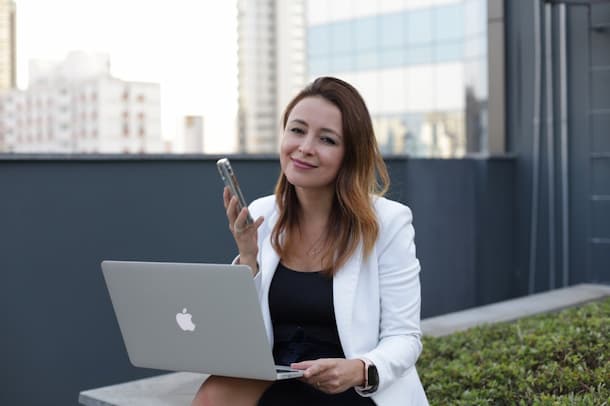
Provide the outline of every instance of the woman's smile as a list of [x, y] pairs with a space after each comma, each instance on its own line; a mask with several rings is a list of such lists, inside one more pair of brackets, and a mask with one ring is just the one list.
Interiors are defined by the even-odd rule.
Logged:
[[299, 169], [303, 169], [307, 170], [308, 169], [313, 169], [317, 168], [317, 166], [313, 164], [308, 163], [295, 158], [293, 158], [291, 157], [292, 162], [295, 167]]

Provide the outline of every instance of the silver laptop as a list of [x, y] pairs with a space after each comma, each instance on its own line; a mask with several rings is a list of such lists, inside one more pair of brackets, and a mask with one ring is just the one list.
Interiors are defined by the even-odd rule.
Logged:
[[176, 371], [196, 372], [216, 375], [267, 380], [287, 379], [302, 376], [302, 371], [274, 365], [274, 360], [265, 329], [256, 289], [248, 266], [238, 265], [103, 261], [102, 269], [130, 361], [134, 366]]

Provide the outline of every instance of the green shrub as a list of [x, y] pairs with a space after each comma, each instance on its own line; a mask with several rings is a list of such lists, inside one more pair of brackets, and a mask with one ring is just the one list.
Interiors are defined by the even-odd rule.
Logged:
[[502, 323], [477, 327], [445, 337], [423, 337], [424, 350], [418, 362], [417, 367], [431, 405], [610, 405], [610, 298], [559, 312], [526, 318], [512, 323]]

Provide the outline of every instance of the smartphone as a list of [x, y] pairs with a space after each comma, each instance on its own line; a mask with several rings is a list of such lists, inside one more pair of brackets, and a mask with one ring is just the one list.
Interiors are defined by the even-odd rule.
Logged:
[[[240, 212], [243, 207], [247, 207], [247, 204], [238, 183], [236, 175], [231, 166], [230, 161], [226, 158], [222, 158], [217, 161], [217, 167], [219, 171], [221, 177], [224, 183], [229, 189], [232, 195], [237, 197], [238, 201], [238, 209]], [[246, 224], [253, 224], [253, 219], [248, 212], [248, 216], [246, 220]]]

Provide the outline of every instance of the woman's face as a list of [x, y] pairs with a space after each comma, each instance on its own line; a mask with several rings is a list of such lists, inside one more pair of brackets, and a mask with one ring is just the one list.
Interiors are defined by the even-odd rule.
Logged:
[[288, 116], [280, 149], [280, 161], [282, 170], [288, 181], [296, 187], [307, 188], [326, 188], [333, 185], [342, 163], [345, 149], [342, 127], [342, 116], [340, 111], [335, 105], [320, 97], [306, 97], [297, 103]]

